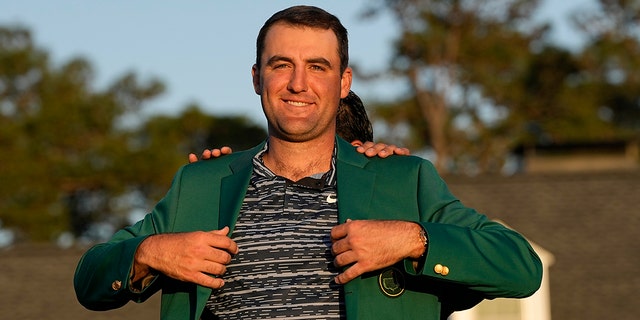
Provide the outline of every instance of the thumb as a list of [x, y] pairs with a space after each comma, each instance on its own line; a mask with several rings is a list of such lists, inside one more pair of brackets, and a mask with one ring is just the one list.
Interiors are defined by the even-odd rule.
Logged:
[[338, 284], [345, 284], [350, 281], [354, 279], [363, 273], [363, 272], [359, 270], [359, 266], [357, 263], [349, 267], [333, 279]]
[[228, 235], [230, 228], [227, 226], [224, 227], [224, 228], [217, 230], [212, 230], [211, 233], [219, 235]]

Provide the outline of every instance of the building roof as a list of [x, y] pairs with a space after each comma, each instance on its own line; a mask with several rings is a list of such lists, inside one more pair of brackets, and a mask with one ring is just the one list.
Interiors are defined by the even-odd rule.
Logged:
[[640, 287], [640, 242], [637, 237], [640, 226], [640, 171], [630, 171], [610, 172], [520, 175], [510, 177], [488, 176], [474, 178], [449, 176], [445, 178], [451, 190], [465, 204], [475, 208], [492, 218], [501, 220], [554, 255], [555, 260], [550, 269], [551, 307], [553, 319], [635, 319], [640, 313], [640, 306], [635, 295]]

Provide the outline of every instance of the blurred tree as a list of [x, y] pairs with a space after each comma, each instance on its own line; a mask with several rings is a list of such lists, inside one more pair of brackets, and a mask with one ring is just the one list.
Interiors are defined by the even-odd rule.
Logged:
[[[65, 199], [84, 201], [88, 197], [78, 197], [90, 190], [108, 191], [107, 195], [122, 189], [121, 183], [114, 175], [114, 157], [126, 155], [122, 147], [125, 134], [116, 130], [116, 124], [127, 112], [138, 112], [141, 103], [156, 96], [165, 89], [161, 82], [153, 80], [144, 85], [138, 85], [135, 75], [131, 74], [115, 81], [114, 85], [105, 92], [94, 92], [92, 87], [93, 71], [89, 63], [81, 58], [73, 59], [57, 68], [52, 66], [45, 51], [34, 46], [29, 30], [18, 28], [0, 28], [0, 121], [2, 129], [0, 133], [1, 163], [0, 212], [3, 225], [19, 229], [28, 239], [45, 240], [67, 231], [71, 222], [68, 208], [72, 208], [71, 214], [76, 213], [73, 208], [87, 207], [90, 202], [81, 204], [65, 203]], [[94, 209], [98, 202], [92, 201]]]
[[396, 102], [373, 103], [374, 115], [383, 118], [388, 127], [385, 131], [390, 138], [405, 137], [402, 141], [392, 141], [417, 149], [428, 144], [436, 154], [436, 166], [440, 172], [476, 173], [483, 172], [499, 172], [515, 145], [609, 139], [619, 137], [630, 128], [638, 127], [639, 112], [638, 63], [639, 10], [637, 2], [620, 0], [601, 0], [604, 11], [587, 12], [581, 20], [595, 41], [582, 52], [575, 53], [545, 42], [549, 25], [534, 23], [533, 16], [539, 1], [507, 0], [440, 1], [400, 0], [384, 0], [368, 8], [363, 16], [373, 16], [383, 11], [391, 13], [401, 27], [401, 32], [395, 42], [395, 52], [387, 74], [394, 74], [408, 82], [409, 93]]
[[582, 74], [580, 78], [580, 85], [583, 89], [592, 91], [591, 107], [596, 113], [599, 119], [611, 124], [617, 129], [624, 130], [627, 135], [633, 135], [637, 137], [640, 131], [640, 2], [625, 0], [598, 0], [599, 7], [577, 11], [573, 18], [576, 25], [583, 31], [587, 38], [587, 43], [582, 51], [578, 55]]
[[464, 141], [475, 140], [479, 149], [474, 157], [476, 163], [483, 158], [478, 155], [487, 152], [497, 145], [501, 147], [493, 152], [504, 153], [504, 143], [497, 143], [500, 139], [486, 134], [498, 120], [490, 117], [501, 117], [501, 108], [510, 109], [511, 105], [497, 106], [485, 92], [499, 87], [505, 92], [526, 66], [529, 49], [542, 34], [544, 27], [534, 29], [529, 19], [538, 1], [511, 0], [507, 1], [497, 0], [456, 1], [384, 0], [382, 7], [372, 7], [366, 15], [373, 15], [383, 10], [390, 10], [401, 27], [401, 33], [395, 44], [395, 52], [390, 71], [406, 79], [411, 89], [410, 94], [414, 103], [401, 102], [403, 106], [417, 108], [418, 112], [408, 111], [403, 113], [420, 116], [421, 120], [411, 119], [410, 125], [424, 124], [427, 128], [414, 131], [424, 135], [421, 140], [433, 148], [437, 156], [435, 163], [439, 171], [446, 173], [471, 154], [470, 150], [459, 150], [459, 138]]
[[266, 131], [261, 127], [250, 122], [247, 118], [235, 116], [219, 117], [204, 114], [198, 105], [192, 104], [176, 117], [158, 115], [152, 117], [137, 130], [129, 143], [134, 151], [130, 159], [122, 159], [132, 164], [122, 174], [130, 177], [130, 181], [136, 181], [136, 185], [147, 198], [157, 200], [167, 191], [173, 176], [178, 168], [187, 163], [187, 155], [191, 152], [198, 154], [206, 148], [229, 146], [236, 150], [243, 150], [254, 146], [261, 141], [266, 138]]
[[46, 140], [41, 142], [42, 134], [37, 127], [37, 116], [42, 107], [43, 102], [39, 98], [43, 81], [51, 76], [46, 53], [33, 47], [30, 33], [23, 29], [0, 28], [0, 147], [2, 151], [0, 155], [0, 181], [0, 218], [5, 226], [32, 227], [35, 233], [49, 233], [53, 230], [61, 231], [67, 222], [63, 214], [63, 207], [55, 206], [57, 194], [53, 189], [50, 163], [43, 161], [38, 152], [42, 151], [37, 144], [46, 144]]
[[263, 129], [240, 117], [216, 117], [202, 114], [195, 104], [176, 118], [158, 115], [142, 121], [138, 126], [125, 125], [128, 118], [141, 119], [139, 112], [144, 104], [164, 92], [164, 84], [156, 78], [141, 82], [134, 73], [129, 73], [115, 80], [107, 89], [100, 91], [93, 88], [93, 71], [88, 61], [80, 58], [73, 59], [56, 68], [51, 64], [45, 51], [36, 47], [28, 30], [18, 27], [8, 28], [0, 27], [0, 164], [0, 218], [3, 226], [19, 231], [23, 238], [36, 241], [49, 240], [70, 231], [76, 236], [101, 237], [110, 236], [110, 231], [124, 223], [135, 207], [149, 210], [148, 203], [157, 201], [167, 189], [178, 166], [187, 164], [187, 152], [200, 152], [204, 147], [230, 145], [238, 150], [263, 139], [266, 135]]

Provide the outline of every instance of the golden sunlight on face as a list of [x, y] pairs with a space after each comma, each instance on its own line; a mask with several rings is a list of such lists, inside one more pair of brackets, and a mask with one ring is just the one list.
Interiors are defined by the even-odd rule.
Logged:
[[351, 83], [351, 70], [349, 69], [340, 75], [340, 59], [338, 55], [338, 43], [335, 34], [330, 30], [296, 27], [280, 23], [271, 27], [266, 36], [264, 48], [261, 59], [262, 67], [258, 71], [255, 65], [252, 71], [255, 91], [260, 95], [263, 110], [268, 120], [270, 134], [276, 138], [291, 141], [308, 141], [320, 137], [332, 137], [335, 133], [335, 118], [340, 98], [348, 94]]

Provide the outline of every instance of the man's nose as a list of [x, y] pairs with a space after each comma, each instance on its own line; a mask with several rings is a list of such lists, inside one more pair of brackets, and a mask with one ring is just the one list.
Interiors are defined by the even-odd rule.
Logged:
[[307, 82], [307, 76], [303, 69], [297, 68], [296, 67], [292, 73], [291, 72], [291, 77], [288, 85], [288, 89], [292, 92], [303, 92], [307, 90], [308, 83]]

